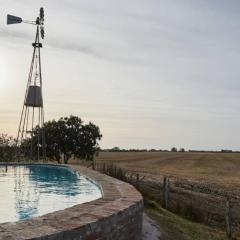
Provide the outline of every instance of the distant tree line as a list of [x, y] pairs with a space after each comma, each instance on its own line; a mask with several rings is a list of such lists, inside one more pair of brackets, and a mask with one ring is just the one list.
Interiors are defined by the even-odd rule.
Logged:
[[[73, 158], [81, 160], [93, 160], [99, 151], [108, 152], [186, 152], [185, 148], [179, 148], [173, 147], [169, 150], [159, 149], [122, 149], [119, 147], [114, 147], [110, 149], [100, 149], [99, 142], [102, 137], [99, 127], [92, 123], [85, 124], [78, 116], [71, 116], [70, 117], [66, 117], [46, 122], [42, 128], [36, 127], [32, 133], [32, 137], [27, 139], [21, 146], [17, 146], [14, 138], [5, 134], [0, 134], [0, 162], [16, 161], [23, 158], [31, 158], [28, 150], [32, 147], [34, 155], [36, 155], [39, 132], [44, 130], [46, 139], [46, 150], [47, 159], [54, 161], [68, 163], [69, 159]], [[226, 153], [239, 153], [239, 151], [235, 151], [224, 149], [220, 151], [188, 150], [188, 152], [219, 153], [219, 152]]]
[[198, 150], [186, 150], [183, 148], [181, 148], [177, 149], [176, 147], [172, 147], [170, 150], [162, 149], [122, 149], [119, 147], [114, 147], [110, 149], [102, 149], [99, 151], [104, 152], [188, 152], [205, 153], [240, 153], [240, 151], [226, 150], [216, 151]]

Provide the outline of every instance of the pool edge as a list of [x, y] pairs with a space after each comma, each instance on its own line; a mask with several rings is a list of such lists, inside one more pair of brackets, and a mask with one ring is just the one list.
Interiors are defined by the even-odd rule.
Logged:
[[[103, 195], [102, 198], [89, 202], [81, 204], [62, 210], [44, 215], [43, 216], [13, 223], [8, 223], [0, 224], [0, 239], [22, 239], [40, 239], [45, 240], [49, 239], [53, 240], [84, 239], [88, 239], [95, 240], [99, 239], [129, 240], [127, 239], [137, 240], [141, 239], [142, 218], [143, 206], [143, 200], [141, 194], [131, 185], [118, 180], [85, 167], [73, 165], [44, 164], [54, 166], [67, 167], [77, 172], [101, 187]], [[20, 165], [22, 164], [16, 163], [14, 165]]]

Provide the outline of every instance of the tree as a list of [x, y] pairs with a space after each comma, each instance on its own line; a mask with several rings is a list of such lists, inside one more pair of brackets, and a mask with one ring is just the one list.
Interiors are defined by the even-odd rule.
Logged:
[[172, 147], [171, 151], [173, 152], [177, 152], [177, 148], [176, 147]]
[[0, 134], [0, 161], [4, 161], [5, 162], [14, 160], [14, 159], [16, 156], [16, 142], [14, 138], [9, 136], [5, 134]]
[[[63, 156], [64, 162], [66, 165], [72, 155], [80, 159], [93, 160], [95, 155], [99, 149], [98, 141], [102, 138], [99, 127], [92, 123], [84, 124], [80, 117], [74, 116], [69, 117], [61, 118], [57, 121], [53, 120], [48, 122], [44, 124], [43, 129], [41, 129], [38, 127], [34, 130], [32, 142], [37, 143], [37, 137], [39, 132], [44, 130], [45, 134], [46, 141], [47, 147], [46, 152], [48, 158], [61, 162], [61, 156]], [[36, 149], [36, 144], [34, 144], [34, 145]]]
[[109, 150], [112, 152], [120, 152], [122, 150], [118, 147], [113, 147], [113, 148]]

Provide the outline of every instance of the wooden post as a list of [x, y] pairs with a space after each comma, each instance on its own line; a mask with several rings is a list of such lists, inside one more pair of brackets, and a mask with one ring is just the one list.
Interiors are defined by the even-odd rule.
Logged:
[[103, 167], [103, 173], [106, 174], [106, 164], [104, 162]]
[[231, 214], [230, 203], [229, 199], [227, 199], [226, 204], [225, 220], [226, 222], [226, 233], [228, 238], [231, 239], [233, 238], [232, 230], [231, 221]]
[[139, 183], [140, 177], [138, 173], [136, 176], [136, 188], [139, 189]]
[[169, 183], [169, 179], [168, 177], [164, 177], [163, 182], [163, 201], [162, 206], [167, 209], [168, 208], [169, 194], [169, 188], [170, 184]]
[[131, 173], [129, 180], [130, 184], [133, 184], [133, 175]]
[[109, 175], [112, 176], [113, 168], [112, 162], [109, 166]]
[[92, 169], [95, 170], [96, 169], [96, 165], [94, 164], [96, 164], [95, 159], [93, 159], [92, 164]]

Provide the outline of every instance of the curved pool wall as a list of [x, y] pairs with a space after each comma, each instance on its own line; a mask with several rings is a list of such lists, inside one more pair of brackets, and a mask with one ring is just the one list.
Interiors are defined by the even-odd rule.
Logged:
[[131, 185], [120, 181], [111, 177], [101, 174], [90, 169], [78, 166], [64, 166], [98, 184], [102, 191], [102, 198], [89, 202], [81, 204], [62, 210], [54, 212], [38, 217], [12, 223], [6, 223], [0, 224], [0, 239], [13, 240], [33, 239], [50, 240], [103, 240], [107, 239], [122, 240], [140, 240], [141, 238], [142, 219], [143, 207], [143, 200], [141, 194]]
[[[4, 165], [0, 165], [0, 219], [0, 223], [18, 221], [40, 216], [56, 211], [68, 208], [78, 204], [95, 200], [102, 197], [101, 189], [97, 185], [86, 178], [72, 171], [69, 168], [56, 166], [46, 165], [28, 164], [26, 165], [11, 165], [6, 168]], [[1, 205], [5, 207], [1, 209]]]

